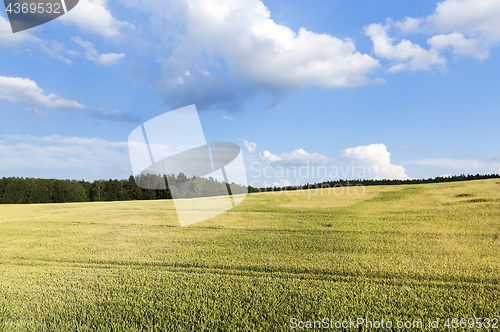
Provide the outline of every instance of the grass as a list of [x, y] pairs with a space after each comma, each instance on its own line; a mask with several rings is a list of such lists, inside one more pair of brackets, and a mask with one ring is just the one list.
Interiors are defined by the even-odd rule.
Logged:
[[364, 191], [322, 189], [284, 193], [251, 194], [237, 207], [215, 218], [184, 228], [179, 228], [172, 201], [149, 201], [21, 205], [0, 205], [0, 330], [11, 331], [288, 331], [291, 317], [305, 321], [320, 320], [326, 317], [336, 320], [363, 317], [375, 320], [409, 321], [441, 318], [498, 317], [500, 312], [500, 186], [497, 179], [466, 182], [402, 186], [365, 187]]

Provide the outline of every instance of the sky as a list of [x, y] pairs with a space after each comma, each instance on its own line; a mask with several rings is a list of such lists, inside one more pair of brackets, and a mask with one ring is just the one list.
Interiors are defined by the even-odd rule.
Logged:
[[207, 142], [232, 142], [241, 146], [249, 183], [254, 186], [299, 184], [350, 178], [425, 178], [448, 175], [500, 173], [499, 125], [500, 121], [500, 0], [460, 0], [428, 1], [384, 0], [380, 1], [336, 0], [323, 1], [191, 0], [178, 1], [156, 0], [80, 0], [77, 6], [65, 15], [40, 26], [13, 35], [4, 6], [0, 12], [0, 177], [9, 176], [91, 180], [128, 178], [132, 173], [127, 143], [130, 133], [143, 123], [166, 112], [194, 104], [198, 111]]

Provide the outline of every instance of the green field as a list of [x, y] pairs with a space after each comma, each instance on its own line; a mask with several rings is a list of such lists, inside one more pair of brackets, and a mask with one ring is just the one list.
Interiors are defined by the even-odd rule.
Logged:
[[403, 186], [367, 186], [364, 195], [323, 190], [251, 194], [237, 207], [218, 217], [184, 228], [178, 227], [172, 201], [147, 201], [20, 205], [0, 205], [0, 331], [291, 331], [290, 318], [307, 321], [330, 318], [336, 321], [359, 317], [381, 321], [423, 321], [426, 326], [428, 319], [500, 317], [500, 181], [495, 180]]

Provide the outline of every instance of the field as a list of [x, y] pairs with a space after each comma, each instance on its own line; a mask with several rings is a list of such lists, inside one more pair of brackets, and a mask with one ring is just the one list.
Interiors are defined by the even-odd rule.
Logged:
[[361, 317], [376, 321], [423, 321], [425, 328], [429, 319], [464, 318], [500, 317], [500, 183], [498, 179], [440, 184], [366, 187], [365, 194], [355, 195], [353, 189], [333, 192], [326, 189], [273, 194], [250, 194], [242, 204], [222, 215], [189, 227], [179, 228], [172, 201], [148, 201], [21, 205], [0, 205], [0, 330], [11, 331], [290, 331], [292, 317], [304, 322], [330, 318], [335, 321]]

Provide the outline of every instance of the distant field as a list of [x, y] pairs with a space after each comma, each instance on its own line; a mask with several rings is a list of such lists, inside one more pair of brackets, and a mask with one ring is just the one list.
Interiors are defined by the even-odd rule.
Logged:
[[290, 318], [307, 321], [330, 318], [336, 321], [360, 317], [373, 320], [414, 321], [441, 318], [500, 317], [500, 181], [490, 180], [423, 185], [366, 187], [364, 195], [355, 195], [353, 190], [339, 194], [325, 189], [284, 193], [251, 194], [236, 208], [210, 220], [184, 228], [178, 227], [172, 201], [103, 202], [33, 205], [0, 205], [0, 331], [291, 331]]

